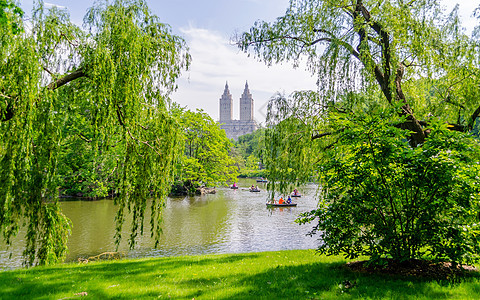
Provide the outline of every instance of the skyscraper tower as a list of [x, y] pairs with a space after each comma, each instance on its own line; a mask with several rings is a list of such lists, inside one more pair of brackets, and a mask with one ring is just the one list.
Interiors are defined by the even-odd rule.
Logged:
[[225, 121], [231, 121], [232, 119], [232, 106], [233, 100], [228, 87], [228, 82], [226, 82], [224, 92], [220, 99], [220, 120], [218, 120], [222, 123]]
[[228, 83], [226, 83], [224, 91], [219, 102], [220, 110], [219, 127], [225, 131], [227, 138], [237, 140], [240, 136], [254, 132], [257, 128], [257, 124], [253, 118], [253, 109], [254, 105], [252, 96], [250, 93], [247, 82], [246, 82], [244, 91], [240, 99], [240, 120], [234, 120], [232, 112], [233, 104], [232, 97], [229, 91]]
[[240, 99], [240, 120], [243, 121], [252, 121], [253, 119], [253, 99], [248, 87], [248, 82], [246, 82], [244, 91]]

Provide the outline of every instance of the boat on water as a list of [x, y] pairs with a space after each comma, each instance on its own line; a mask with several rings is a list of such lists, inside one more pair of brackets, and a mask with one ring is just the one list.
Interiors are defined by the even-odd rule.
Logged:
[[299, 191], [295, 188], [291, 194], [289, 195], [292, 197], [299, 197], [303, 196], [298, 192]]
[[238, 189], [238, 186], [232, 186], [229, 188], [234, 189]]
[[260, 192], [260, 189], [251, 189], [248, 191], [253, 192]]
[[257, 179], [256, 182], [266, 183], [269, 181], [267, 179], [261, 178], [259, 179]]
[[295, 203], [281, 203], [283, 204], [275, 203], [268, 203], [267, 201], [266, 206], [269, 207], [294, 207], [298, 205]]

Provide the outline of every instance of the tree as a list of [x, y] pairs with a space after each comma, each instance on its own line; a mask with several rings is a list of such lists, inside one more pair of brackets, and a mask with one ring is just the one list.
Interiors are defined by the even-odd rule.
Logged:
[[[99, 2], [87, 12], [84, 21], [87, 31], [83, 31], [70, 22], [66, 12], [55, 8], [45, 10], [42, 1], [36, 4], [31, 22], [31, 30], [24, 30], [22, 34], [15, 33], [8, 27], [1, 27], [0, 71], [0, 227], [7, 244], [23, 222], [27, 224], [26, 247], [24, 253], [29, 266], [37, 260], [40, 264], [53, 263], [64, 257], [70, 222], [62, 213], [58, 203], [59, 170], [61, 149], [73, 135], [65, 126], [74, 126], [76, 136], [90, 142], [90, 150], [96, 158], [115, 148], [115, 186], [119, 196], [114, 201], [118, 205], [116, 242], [120, 242], [125, 208], [132, 212], [131, 248], [135, 243], [135, 237], [142, 232], [147, 197], [153, 196], [151, 221], [152, 235], [158, 243], [160, 231], [161, 210], [164, 198], [172, 182], [180, 135], [177, 122], [169, 113], [169, 94], [176, 88], [175, 83], [182, 69], [188, 67], [190, 60], [184, 40], [172, 34], [169, 26], [161, 23], [150, 11], [143, 0], [118, 0], [113, 3]], [[93, 167], [100, 166], [102, 161], [95, 158]], [[15, 18], [20, 27], [25, 26], [20, 18]]]
[[366, 90], [382, 92], [383, 100], [390, 105], [397, 103], [402, 104], [399, 113], [408, 117], [402, 127], [412, 131], [411, 144], [416, 145], [422, 143], [426, 136], [424, 119], [430, 111], [417, 109], [426, 115], [414, 115], [412, 105], [425, 95], [406, 94], [404, 83], [408, 85], [418, 76], [435, 79], [441, 76], [443, 85], [432, 85], [437, 91], [435, 104], [450, 112], [452, 106], [460, 109], [461, 118], [451, 114], [445, 117], [455, 129], [462, 131], [471, 131], [474, 122], [480, 113], [480, 107], [475, 97], [478, 89], [472, 88], [479, 85], [479, 71], [475, 63], [478, 58], [478, 43], [472, 43], [462, 32], [457, 13], [458, 7], [445, 19], [436, 0], [400, 1], [372, 1], [356, 0], [328, 1], [305, 0], [292, 2], [285, 15], [272, 24], [259, 21], [239, 38], [238, 45], [243, 51], [253, 47], [253, 53], [269, 64], [292, 59], [297, 65], [302, 57], [306, 57], [309, 69], [318, 74], [322, 100], [327, 104], [338, 95], [354, 90], [358, 84]]
[[475, 222], [478, 197], [478, 143], [470, 134], [480, 113], [479, 94], [478, 41], [463, 35], [456, 8], [448, 16], [444, 16], [436, 0], [400, 1], [366, 1], [362, 0], [328, 1], [303, 0], [291, 2], [285, 14], [273, 23], [258, 22], [238, 39], [239, 48], [254, 54], [268, 64], [291, 60], [297, 65], [305, 58], [309, 69], [319, 77], [318, 92], [296, 92], [288, 99], [282, 95], [274, 96], [269, 105], [267, 143], [265, 159], [270, 177], [269, 189], [286, 191], [290, 185], [305, 182], [315, 175], [321, 184], [322, 193], [319, 209], [305, 215], [304, 222], [319, 218], [316, 228], [325, 243], [319, 250], [328, 254], [343, 252], [352, 258], [365, 253], [375, 259], [388, 257], [398, 260], [421, 258], [424, 253], [430, 253], [432, 257], [460, 262], [476, 260], [479, 242]]
[[223, 183], [234, 180], [237, 174], [233, 159], [229, 155], [229, 151], [233, 146], [226, 136], [226, 134], [212, 118], [201, 110], [193, 111], [177, 108], [176, 113], [179, 117], [185, 143], [184, 155], [180, 159], [178, 167], [177, 178], [188, 192], [193, 193], [200, 185], [209, 185], [217, 183]]

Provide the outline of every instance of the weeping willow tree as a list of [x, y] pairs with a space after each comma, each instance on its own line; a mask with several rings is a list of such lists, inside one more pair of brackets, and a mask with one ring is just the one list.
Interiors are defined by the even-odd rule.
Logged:
[[[29, 265], [54, 263], [65, 257], [66, 245], [71, 223], [62, 213], [58, 202], [59, 170], [59, 154], [72, 134], [90, 144], [89, 148], [94, 158], [91, 168], [112, 172], [118, 196], [114, 200], [118, 208], [116, 242], [119, 243], [126, 210], [132, 212], [130, 243], [132, 248], [137, 235], [142, 233], [147, 199], [151, 197], [151, 234], [158, 244], [163, 200], [170, 188], [175, 163], [180, 147], [177, 121], [169, 115], [169, 94], [176, 89], [175, 81], [183, 68], [188, 68], [190, 60], [184, 40], [172, 34], [169, 26], [161, 23], [142, 0], [119, 0], [112, 3], [101, 1], [87, 11], [84, 21], [84, 31], [70, 21], [68, 14], [56, 8], [45, 9], [42, 2], [36, 3], [31, 21], [24, 23], [18, 14], [8, 14], [10, 21], [23, 27], [23, 32], [4, 25], [0, 30], [0, 201], [0, 230], [8, 245], [22, 225], [26, 226], [25, 262]], [[106, 154], [112, 154], [108, 164], [104, 161]], [[67, 124], [75, 130], [64, 130]]]
[[292, 0], [285, 14], [272, 23], [259, 21], [247, 32], [237, 38], [239, 48], [268, 64], [291, 61], [297, 66], [303, 61], [318, 79], [318, 91], [297, 92], [288, 97], [276, 94], [270, 102], [267, 123], [265, 162], [269, 171], [269, 190], [287, 192], [291, 187], [314, 179], [320, 181], [319, 208], [304, 215], [300, 222], [317, 222], [312, 233], [319, 233], [322, 241], [320, 252], [328, 254], [344, 253], [350, 258], [368, 254], [372, 259], [392, 258], [398, 261], [423, 257], [428, 254], [435, 259], [472, 262], [478, 259], [480, 229], [477, 224], [479, 188], [479, 144], [470, 136], [480, 113], [480, 85], [478, 28], [471, 38], [464, 34], [458, 16], [458, 6], [446, 16], [436, 0], [390, 0], [380, 1], [358, 0]]

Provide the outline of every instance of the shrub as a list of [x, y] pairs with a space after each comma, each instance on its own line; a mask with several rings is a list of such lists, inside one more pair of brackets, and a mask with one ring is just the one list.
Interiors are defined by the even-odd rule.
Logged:
[[431, 130], [425, 143], [414, 148], [408, 144], [409, 132], [396, 127], [388, 116], [380, 114], [367, 116], [343, 118], [344, 128], [334, 151], [327, 152], [319, 170], [322, 188], [318, 209], [305, 213], [297, 222], [302, 223], [318, 220], [311, 234], [318, 233], [323, 242], [319, 249], [322, 254], [334, 255], [344, 252], [349, 259], [368, 254], [374, 262], [388, 257], [398, 261], [427, 257], [432, 259], [471, 263], [477, 261], [479, 246], [479, 180], [480, 168], [478, 159], [479, 149], [478, 141], [466, 134], [448, 130], [445, 124], [431, 124]]

